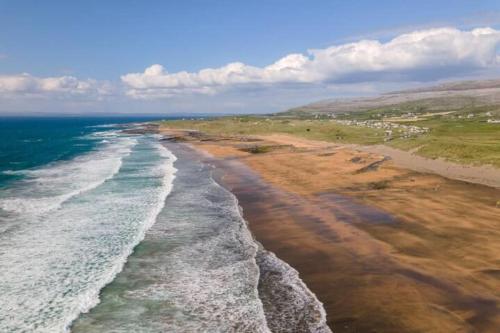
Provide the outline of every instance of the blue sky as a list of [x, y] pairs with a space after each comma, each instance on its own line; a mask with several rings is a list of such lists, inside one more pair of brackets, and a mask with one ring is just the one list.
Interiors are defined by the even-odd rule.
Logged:
[[[309, 49], [324, 49], [368, 39], [385, 43], [402, 34], [445, 27], [465, 32], [486, 27], [496, 30], [500, 28], [500, 1], [492, 1], [202, 1], [46, 1], [0, 0], [0, 113], [95, 112], [267, 112], [327, 97], [376, 93], [375, 85], [383, 90], [425, 84], [432, 80], [444, 80], [465, 77], [481, 77], [498, 69], [493, 65], [470, 65], [470, 59], [477, 59], [477, 54], [439, 69], [440, 75], [431, 78], [424, 74], [430, 69], [436, 73], [434, 66], [428, 56], [406, 65], [379, 71], [380, 63], [368, 70], [363, 64], [347, 74], [322, 63], [330, 74], [324, 77], [308, 73], [298, 75], [258, 73], [256, 69], [262, 69], [291, 54], [301, 54], [307, 57], [319, 57], [306, 54]], [[227, 76], [210, 80], [196, 76], [185, 79], [170, 74], [184, 71], [194, 73], [207, 68], [221, 68], [233, 62], [244, 63], [252, 68], [240, 67], [229, 69], [245, 78], [227, 81]], [[155, 64], [162, 65], [146, 76], [122, 77], [132, 73], [144, 73], [145, 69]], [[497, 41], [482, 42], [494, 47], [498, 51]], [[48, 82], [45, 78], [67, 78]], [[491, 56], [481, 53], [482, 61]]]

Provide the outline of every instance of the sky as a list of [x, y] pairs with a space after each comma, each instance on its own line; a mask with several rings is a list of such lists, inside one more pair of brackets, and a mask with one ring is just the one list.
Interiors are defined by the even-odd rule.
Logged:
[[270, 0], [264, 1], [146, 1], [113, 0], [53, 1], [0, 0], [0, 115], [97, 114], [262, 113], [275, 112], [322, 99], [370, 95], [451, 80], [500, 78], [500, 1], [461, 0], [451, 1], [361, 1]]

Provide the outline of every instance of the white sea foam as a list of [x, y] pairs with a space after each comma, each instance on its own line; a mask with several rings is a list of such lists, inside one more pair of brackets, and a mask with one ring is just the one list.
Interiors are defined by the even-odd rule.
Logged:
[[26, 171], [24, 170], [6, 170], [2, 171], [3, 174], [8, 175], [21, 175], [25, 174]]
[[[270, 332], [292, 332], [315, 333], [332, 333], [326, 322], [326, 313], [322, 303], [318, 300], [316, 296], [301, 279], [298, 272], [284, 261], [280, 259], [273, 253], [267, 250], [259, 243], [252, 239], [252, 241], [258, 249], [255, 254], [254, 259], [259, 271], [258, 296], [263, 307], [268, 328]], [[243, 210], [234, 194], [230, 193], [235, 207], [238, 207], [238, 212], [246, 233], [250, 234], [247, 223], [244, 219], [243, 214]]]
[[15, 189], [2, 194], [0, 198], [0, 209], [21, 214], [26, 213], [37, 216], [58, 208], [67, 200], [75, 196], [95, 188], [114, 176], [120, 168], [123, 158], [129, 155], [133, 146], [137, 143], [137, 139], [127, 138], [121, 138], [112, 143], [107, 144], [98, 150], [73, 159], [69, 161], [55, 163], [38, 169], [30, 170], [7, 171], [3, 173], [14, 175], [24, 175], [28, 177]]
[[[27, 333], [54, 333], [67, 332], [71, 323], [81, 314], [93, 310], [76, 321], [73, 332], [251, 332], [292, 331], [326, 333], [325, 314], [321, 304], [300, 279], [297, 272], [273, 255], [257, 247], [241, 215], [236, 197], [217, 184], [203, 165], [181, 165], [179, 173], [174, 166], [175, 156], [155, 140], [145, 137], [125, 137], [117, 135], [99, 150], [101, 155], [95, 154], [80, 158], [78, 165], [84, 165], [90, 156], [95, 160], [103, 158], [100, 163], [87, 164], [87, 168], [65, 168], [59, 163], [42, 170], [31, 170], [27, 175], [33, 183], [22, 183], [8, 194], [25, 193], [23, 186], [40, 181], [39, 193], [54, 198], [59, 186], [69, 193], [66, 184], [76, 178], [68, 178], [64, 181], [53, 181], [70, 175], [92, 173], [90, 167], [104, 167], [113, 170], [106, 161], [112, 156], [121, 156], [119, 169], [99, 184], [78, 193], [61, 202], [58, 207], [37, 215], [30, 209], [11, 210], [10, 223], [16, 225], [12, 230], [0, 235], [0, 296], [0, 332]], [[121, 291], [105, 291], [100, 305], [99, 293], [123, 268], [129, 257], [133, 266], [140, 263], [141, 268], [125, 269], [118, 278]], [[147, 254], [130, 256], [133, 248], [146, 237], [142, 247], [149, 248]], [[176, 191], [166, 200], [172, 189], [174, 177], [178, 177], [176, 181]], [[128, 141], [128, 153], [124, 147]]]
[[[144, 254], [133, 254], [130, 258], [131, 265], [119, 275], [120, 291], [113, 288], [103, 293], [103, 301], [88, 314], [78, 319], [72, 329], [74, 333], [119, 332], [234, 332], [269, 333], [261, 302], [257, 290], [259, 272], [255, 259], [257, 248], [239, 213], [235, 197], [214, 182], [206, 166], [178, 161], [175, 188], [141, 246]], [[142, 312], [147, 308], [147, 316]]]
[[117, 278], [119, 288], [108, 288], [103, 293], [103, 301], [89, 313], [80, 317], [72, 328], [74, 333], [183, 332], [228, 332], [251, 333], [288, 332], [331, 333], [326, 324], [326, 315], [321, 303], [302, 281], [296, 271], [271, 253], [257, 247], [242, 216], [236, 197], [216, 183], [210, 175], [210, 169], [204, 164], [185, 157], [186, 151], [174, 150], [179, 157], [174, 191], [141, 245], [141, 252], [132, 254], [129, 259], [130, 264]]
[[100, 125], [95, 125], [87, 126], [87, 128], [111, 128], [119, 126], [119, 124], [98, 124]]
[[121, 131], [119, 130], [104, 130], [102, 131], [98, 131], [83, 135], [84, 136], [78, 137], [81, 139], [97, 139], [95, 140], [102, 139], [107, 140], [112, 139], [118, 137], [123, 137]]
[[267, 251], [260, 246], [257, 256], [257, 262], [261, 273], [259, 283], [259, 294], [264, 306], [266, 316], [268, 325], [273, 332], [296, 332], [319, 333], [332, 333], [326, 322], [326, 314], [323, 305], [300, 278], [298, 272], [286, 263], [278, 258], [274, 253]]
[[156, 202], [144, 217], [144, 221], [138, 229], [134, 238], [124, 247], [120, 256], [115, 259], [113, 267], [104, 275], [96, 286], [80, 296], [80, 300], [78, 312], [73, 314], [73, 318], [66, 321], [65, 332], [69, 332], [69, 326], [73, 320], [75, 320], [79, 314], [87, 312], [97, 304], [99, 303], [99, 292], [105, 285], [109, 284], [122, 269], [127, 259], [131, 254], [135, 246], [143, 240], [146, 232], [155, 222], [157, 216], [164, 206], [166, 197], [171, 191], [174, 178], [177, 170], [173, 165], [176, 159], [174, 155], [162, 145], [156, 143], [155, 147], [158, 151], [159, 155], [168, 160], [168, 162], [164, 161], [151, 170], [150, 177], [162, 177], [162, 185], [160, 190], [157, 194], [158, 197]]
[[[173, 164], [175, 157], [155, 141], [144, 137], [138, 138], [117, 137], [112, 143], [95, 153], [64, 164], [55, 164], [49, 168], [31, 171], [29, 175], [31, 183], [21, 183], [10, 190], [9, 195], [30, 193], [24, 189], [25, 185], [35, 186], [41, 197], [43, 190], [55, 195], [45, 197], [57, 198], [58, 208], [49, 210], [40, 215], [33, 215], [34, 207], [14, 208], [4, 222], [16, 226], [7, 234], [0, 234], [0, 269], [2, 276], [0, 283], [0, 332], [25, 332], [54, 333], [67, 331], [70, 324], [80, 313], [85, 312], [99, 302], [99, 291], [115, 277], [136, 245], [141, 241], [146, 231], [155, 221], [171, 189], [175, 171]], [[71, 183], [80, 185], [64, 191], [56, 187], [70, 187]], [[108, 156], [114, 156], [111, 163]], [[107, 169], [104, 173], [96, 170]], [[65, 195], [63, 202], [60, 195]]]

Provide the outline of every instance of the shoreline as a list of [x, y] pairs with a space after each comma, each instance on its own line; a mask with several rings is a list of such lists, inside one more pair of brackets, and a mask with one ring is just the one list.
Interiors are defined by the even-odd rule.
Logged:
[[[498, 306], [500, 298], [497, 274], [499, 228], [500, 215], [493, 198], [500, 197], [498, 189], [446, 179], [436, 175], [419, 173], [398, 167], [391, 161], [380, 161], [380, 156], [327, 144], [307, 148], [290, 142], [273, 142], [268, 138], [246, 139], [206, 137], [198, 133], [196, 138], [183, 137], [179, 130], [171, 135], [214, 157], [214, 164], [226, 186], [236, 195], [255, 238], [269, 250], [298, 270], [302, 279], [325, 306], [329, 326], [335, 332], [379, 331], [384, 332], [432, 332], [469, 331], [494, 332], [500, 321]], [[275, 145], [269, 153], [248, 153], [245, 149], [258, 145]], [[478, 211], [471, 211], [473, 205]]]
[[326, 324], [326, 315], [323, 305], [300, 278], [298, 272], [287, 263], [259, 243], [252, 234], [248, 222], [245, 218], [244, 210], [237, 197], [224, 180], [224, 171], [215, 165], [219, 164], [207, 153], [191, 146], [180, 143], [164, 144], [173, 154], [180, 153], [183, 159], [192, 162], [197, 161], [203, 165], [210, 165], [212, 180], [223, 189], [232, 195], [238, 208], [238, 212], [242, 222], [255, 243], [256, 251], [254, 260], [259, 270], [257, 287], [258, 297], [261, 301], [268, 328], [273, 332], [332, 333], [330, 329]]
[[121, 271], [99, 293], [99, 303], [81, 315], [70, 325], [73, 332], [95, 332], [110, 331], [117, 327], [131, 331], [194, 331], [280, 332], [332, 333], [326, 325], [326, 314], [321, 304], [298, 276], [298, 272], [255, 241], [244, 218], [236, 197], [215, 179], [212, 166], [207, 160], [207, 156], [183, 144], [163, 142], [157, 136], [158, 142], [172, 155], [168, 158], [175, 163], [176, 170], [172, 185], [172, 191], [164, 201], [164, 205], [153, 224], [146, 232], [143, 239], [128, 257]]
[[286, 262], [267, 249], [259, 242], [255, 238], [245, 217], [244, 209], [240, 202], [240, 198], [232, 191], [229, 184], [225, 182], [225, 171], [211, 155], [190, 145], [184, 145], [180, 143], [173, 143], [174, 147], [168, 143], [164, 145], [175, 153], [181, 151], [183, 155], [188, 156], [191, 161], [199, 159], [202, 164], [209, 165], [212, 170], [211, 175], [214, 182], [233, 196], [236, 202], [241, 220], [250, 234], [256, 246], [255, 262], [259, 269], [258, 286], [257, 285], [258, 296], [262, 304], [268, 327], [272, 332], [332, 333], [326, 322], [326, 314], [322, 304], [299, 276], [298, 272]]

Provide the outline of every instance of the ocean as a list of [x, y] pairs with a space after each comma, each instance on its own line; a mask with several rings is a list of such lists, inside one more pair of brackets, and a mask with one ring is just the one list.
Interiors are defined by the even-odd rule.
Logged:
[[[241, 214], [236, 198], [212, 178], [212, 167], [186, 148], [163, 144], [158, 135], [123, 132], [124, 124], [143, 119], [93, 118], [13, 119], [0, 119], [0, 325], [0, 332], [268, 332], [293, 331], [288, 325], [290, 313], [312, 314], [302, 319], [310, 332], [326, 332], [324, 311], [315, 297], [300, 280], [294, 270], [254, 241]], [[259, 295], [258, 286], [272, 283], [275, 291], [272, 295]], [[272, 276], [272, 281], [263, 280], [262, 276]], [[280, 305], [280, 299], [288, 301]]]
[[89, 134], [100, 132], [107, 128], [112, 130], [121, 124], [139, 121], [147, 121], [155, 118], [135, 117], [87, 117], [83, 118], [77, 117], [0, 117], [0, 186], [4, 186], [6, 182], [22, 178], [23, 170], [27, 170], [53, 162], [67, 160], [96, 148], [103, 139]]

